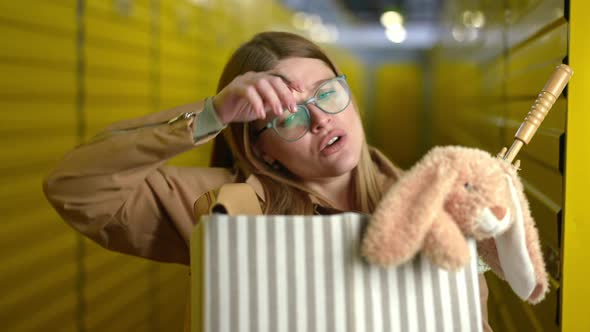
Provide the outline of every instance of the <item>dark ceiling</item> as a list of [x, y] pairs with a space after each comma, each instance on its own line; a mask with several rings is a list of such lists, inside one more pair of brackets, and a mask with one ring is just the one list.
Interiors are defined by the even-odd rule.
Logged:
[[[320, 23], [330, 27], [331, 31], [337, 31], [336, 43], [341, 46], [353, 49], [372, 50], [376, 51], [381, 50], [388, 51], [393, 48], [398, 49], [428, 49], [437, 41], [439, 31], [438, 30], [445, 0], [280, 0], [293, 11], [305, 15], [313, 15], [315, 20], [320, 19]], [[380, 18], [383, 12], [396, 9], [403, 17], [405, 30], [407, 34], [407, 38], [398, 43], [391, 40], [387, 34], [385, 28], [380, 23]], [[313, 39], [315, 35], [308, 31], [300, 31]]]
[[338, 3], [344, 7], [354, 16], [362, 22], [371, 23], [379, 20], [380, 16], [384, 11], [391, 10], [395, 10], [401, 13], [404, 17], [405, 22], [420, 23], [430, 23], [437, 22], [440, 14], [443, 0], [337, 0]]

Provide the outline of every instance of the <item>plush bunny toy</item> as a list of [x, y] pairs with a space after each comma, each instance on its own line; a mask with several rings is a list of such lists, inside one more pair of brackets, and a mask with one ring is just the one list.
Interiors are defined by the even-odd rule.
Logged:
[[478, 253], [497, 275], [507, 281], [518, 296], [532, 303], [537, 303], [543, 299], [549, 287], [543, 259], [540, 249], [538, 234], [515, 166], [482, 150], [455, 146], [434, 148], [392, 186], [379, 204], [366, 230], [362, 243], [362, 253], [370, 262], [382, 265], [397, 265], [412, 259], [420, 249], [435, 264], [451, 270], [456, 270], [466, 265], [470, 260], [466, 237], [474, 237], [478, 242]]

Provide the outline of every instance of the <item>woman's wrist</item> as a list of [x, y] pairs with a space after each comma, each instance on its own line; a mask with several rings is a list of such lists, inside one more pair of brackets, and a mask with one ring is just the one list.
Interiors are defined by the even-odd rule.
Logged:
[[193, 136], [195, 141], [199, 140], [199, 139], [214, 133], [218, 132], [226, 127], [226, 126], [219, 118], [214, 107], [213, 102], [213, 97], [206, 97], [203, 110], [199, 113], [197, 115]]
[[206, 103], [205, 107], [214, 114], [219, 123], [223, 125], [227, 125], [227, 123], [221, 116], [218, 111], [219, 109], [219, 105], [216, 105], [216, 99], [215, 101], [216, 96], [210, 96], [212, 97], [208, 97], [206, 101], [208, 100], [209, 104]]

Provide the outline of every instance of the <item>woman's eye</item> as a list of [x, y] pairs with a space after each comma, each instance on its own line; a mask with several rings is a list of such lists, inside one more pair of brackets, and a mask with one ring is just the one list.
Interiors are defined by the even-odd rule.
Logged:
[[293, 114], [289, 116], [281, 121], [280, 124], [281, 127], [288, 127], [296, 124], [296, 114]]
[[464, 188], [469, 191], [471, 192], [472, 191], [478, 191], [477, 187], [472, 184], [468, 182], [465, 182], [464, 184]]
[[331, 91], [327, 91], [319, 93], [318, 98], [319, 99], [321, 100], [327, 98], [336, 92], [335, 90], [329, 90]]

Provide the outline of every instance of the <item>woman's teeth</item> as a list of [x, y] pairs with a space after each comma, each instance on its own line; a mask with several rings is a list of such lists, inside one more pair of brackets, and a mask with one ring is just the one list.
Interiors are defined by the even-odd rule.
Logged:
[[336, 136], [331, 139], [330, 140], [327, 145], [328, 146], [332, 145], [334, 143], [341, 137], [338, 136]]

